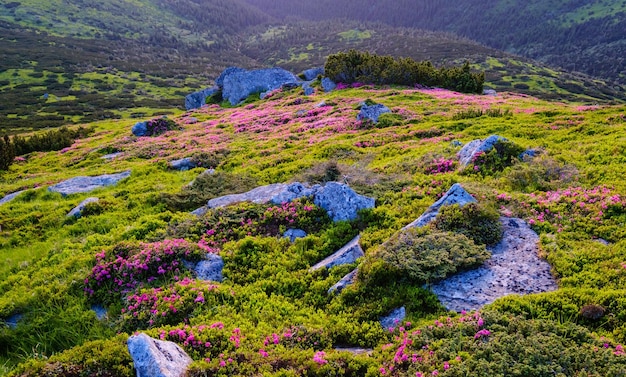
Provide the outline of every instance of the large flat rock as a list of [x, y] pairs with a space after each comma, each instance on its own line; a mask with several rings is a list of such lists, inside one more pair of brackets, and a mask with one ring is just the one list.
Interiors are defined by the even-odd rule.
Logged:
[[181, 377], [186, 374], [188, 366], [192, 363], [192, 359], [176, 344], [172, 342], [154, 339], [143, 333], [139, 333], [130, 337], [127, 342], [128, 348], [133, 361], [134, 367], [137, 373], [137, 377]]
[[70, 179], [49, 187], [48, 190], [52, 192], [56, 192], [60, 193], [64, 196], [77, 193], [83, 193], [92, 191], [96, 189], [117, 184], [120, 181], [131, 176], [131, 171], [129, 170], [121, 173], [96, 176], [81, 176]]
[[475, 269], [454, 275], [431, 286], [432, 291], [436, 294], [447, 309], [454, 311], [470, 310], [477, 309], [496, 300], [497, 298], [512, 294], [529, 294], [557, 290], [557, 284], [550, 272], [550, 265], [538, 256], [538, 245], [539, 237], [522, 219], [512, 218], [501, 218], [504, 232], [502, 241], [490, 249], [493, 256], [481, 266]]

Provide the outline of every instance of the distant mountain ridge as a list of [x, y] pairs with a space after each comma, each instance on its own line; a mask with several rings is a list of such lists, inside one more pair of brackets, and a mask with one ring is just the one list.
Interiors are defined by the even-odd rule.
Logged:
[[310, 20], [338, 18], [386, 23], [393, 26], [414, 27], [451, 32], [476, 40], [489, 46], [529, 57], [549, 64], [615, 81], [622, 84], [626, 82], [626, 1], [541, 0], [519, 1], [495, 0], [460, 0], [452, 2], [441, 0], [384, 0], [368, 6], [357, 0], [321, 0], [313, 2], [298, 0], [245, 0], [251, 4], [255, 5], [275, 17], [297, 17]]

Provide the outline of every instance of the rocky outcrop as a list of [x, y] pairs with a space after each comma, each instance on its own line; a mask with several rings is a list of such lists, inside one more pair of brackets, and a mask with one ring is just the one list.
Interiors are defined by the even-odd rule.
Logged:
[[141, 121], [143, 122], [138, 122], [132, 127], [131, 131], [133, 135], [138, 137], [147, 136], [148, 134], [147, 122], [145, 121]]
[[315, 91], [313, 87], [311, 87], [311, 83], [309, 82], [305, 82], [302, 84], [303, 92], [304, 90], [304, 95], [308, 96], [313, 95]]
[[292, 244], [295, 240], [299, 238], [303, 238], [307, 236], [307, 234], [304, 230], [298, 229], [289, 229], [283, 234], [283, 238], [288, 238]]
[[309, 81], [315, 80], [318, 76], [323, 75], [325, 71], [323, 67], [316, 67], [303, 71], [302, 73], [304, 80]]
[[474, 140], [468, 143], [459, 151], [457, 155], [459, 159], [460, 166], [463, 167], [467, 166], [472, 160], [475, 156], [482, 152], [488, 152], [493, 148], [495, 144], [501, 141], [507, 141], [507, 139], [497, 135], [492, 135], [484, 139], [480, 139]]
[[129, 170], [124, 172], [115, 174], [107, 174], [99, 176], [88, 177], [84, 176], [76, 177], [59, 183], [48, 188], [49, 191], [61, 193], [64, 196], [77, 193], [85, 193], [100, 188], [117, 184], [120, 181], [131, 176], [131, 171]]
[[218, 88], [223, 89], [224, 83], [224, 79], [229, 75], [236, 73], [243, 73], [247, 72], [247, 70], [239, 67], [228, 67], [216, 78], [215, 83]]
[[478, 309], [500, 297], [512, 294], [529, 294], [557, 290], [557, 285], [550, 271], [550, 265], [538, 256], [538, 236], [522, 219], [512, 218], [501, 218], [504, 232], [502, 241], [490, 249], [493, 256], [478, 268], [454, 275], [431, 286], [432, 292], [436, 294], [447, 309], [455, 311]]
[[328, 294], [332, 294], [333, 293], [337, 294], [341, 293], [342, 290], [351, 285], [355, 283], [358, 273], [358, 268], [357, 268], [343, 277], [341, 280], [334, 285], [328, 290]]
[[401, 307], [394, 310], [388, 315], [384, 317], [381, 317], [379, 321], [383, 329], [393, 329], [402, 323], [406, 317], [406, 312], [405, 307]]
[[436, 218], [440, 208], [443, 206], [458, 204], [462, 206], [468, 203], [477, 202], [460, 184], [456, 183], [437, 201], [432, 205], [416, 220], [404, 227], [404, 229], [415, 227], [420, 227], [424, 226]]
[[263, 69], [250, 71], [234, 70], [229, 73], [223, 75], [222, 97], [233, 105], [238, 104], [252, 94], [265, 92], [281, 88], [285, 85], [299, 85], [299, 79], [292, 73], [280, 68]]
[[210, 87], [190, 94], [185, 97], [185, 106], [186, 110], [190, 110], [194, 109], [199, 108], [206, 104], [206, 98], [213, 95], [219, 91], [219, 87]]
[[[235, 203], [245, 201], [256, 203], [270, 203], [279, 204], [287, 202], [303, 197], [313, 197], [313, 200], [316, 205], [326, 210], [331, 219], [335, 221], [352, 220], [356, 218], [359, 210], [374, 207], [375, 202], [373, 198], [362, 196], [353, 191], [349, 186], [336, 182], [329, 182], [324, 186], [316, 185], [310, 188], [298, 182], [288, 184], [278, 183], [259, 187], [244, 193], [227, 195], [209, 200], [206, 207], [210, 209], [226, 206]], [[204, 209], [199, 209], [193, 212], [194, 214], [201, 215], [206, 212]]]
[[191, 159], [189, 158], [181, 158], [183, 159], [174, 160], [169, 163], [170, 168], [175, 169], [173, 170], [184, 171], [189, 170], [194, 168], [197, 167], [197, 163]]
[[90, 203], [94, 203], [99, 201], [99, 198], [95, 197], [91, 197], [86, 199], [79, 204], [74, 208], [67, 214], [67, 217], [72, 217], [79, 218], [82, 216], [82, 212], [86, 206], [86, 205]]
[[188, 366], [192, 363], [192, 359], [175, 343], [167, 341], [156, 340], [141, 332], [140, 334], [129, 337], [127, 343], [130, 354], [133, 360], [134, 367], [137, 373], [137, 377], [180, 377], [184, 376], [187, 370]]
[[11, 201], [21, 194], [22, 193], [26, 191], [27, 190], [22, 190], [20, 191], [14, 192], [5, 196], [1, 199], [0, 200], [0, 205]]
[[331, 92], [336, 89], [337, 86], [335, 82], [330, 79], [326, 77], [324, 77], [321, 82], [322, 87], [325, 93]]
[[327, 268], [329, 269], [335, 266], [354, 263], [359, 258], [365, 255], [359, 243], [360, 235], [353, 239], [339, 250], [333, 254], [311, 267], [308, 271], [315, 271], [323, 268]]
[[373, 208], [375, 205], [375, 199], [359, 195], [348, 186], [337, 182], [328, 182], [326, 185], [317, 189], [314, 195], [314, 203], [318, 206], [326, 210], [333, 221], [339, 221], [352, 220], [356, 219], [359, 211], [364, 209]]
[[377, 123], [380, 116], [385, 113], [390, 113], [391, 111], [389, 108], [381, 104], [368, 105], [362, 102], [359, 114], [357, 116], [357, 120], [368, 120]]
[[222, 272], [224, 265], [223, 259], [217, 254], [208, 253], [205, 257], [205, 260], [200, 261], [192, 268], [198, 280], [222, 282], [223, 279]]

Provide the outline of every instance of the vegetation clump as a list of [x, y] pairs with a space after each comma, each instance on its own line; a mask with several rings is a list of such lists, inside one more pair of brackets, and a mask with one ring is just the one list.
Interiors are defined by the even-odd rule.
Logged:
[[477, 244], [484, 245], [495, 245], [501, 240], [503, 231], [502, 226], [499, 220], [499, 215], [496, 211], [475, 203], [469, 203], [463, 206], [455, 205], [442, 207], [432, 224], [435, 229], [446, 232], [454, 232], [462, 234], [469, 238]]
[[382, 56], [353, 50], [343, 53], [339, 53], [328, 56], [325, 66], [325, 74], [334, 81], [347, 84], [360, 83], [383, 85], [404, 85], [408, 86], [423, 85], [433, 87], [440, 87], [466, 93], [482, 93], [484, 81], [484, 73], [472, 73], [468, 61], [462, 67], [444, 68], [436, 69], [430, 61], [418, 62], [409, 58], [395, 58], [391, 56]]
[[508, 140], [498, 140], [489, 151], [486, 152], [482, 151], [475, 155], [467, 165], [464, 170], [467, 174], [493, 175], [502, 171], [506, 168], [512, 165], [519, 160], [521, 153], [524, 152], [524, 148]]
[[397, 233], [379, 247], [372, 257], [368, 257], [358, 276], [368, 285], [386, 285], [390, 282], [398, 281], [408, 284], [419, 285], [436, 282], [450, 275], [479, 265], [489, 258], [490, 254], [483, 245], [478, 245], [465, 235], [441, 231], [431, 232], [426, 229], [414, 228], [408, 228]]

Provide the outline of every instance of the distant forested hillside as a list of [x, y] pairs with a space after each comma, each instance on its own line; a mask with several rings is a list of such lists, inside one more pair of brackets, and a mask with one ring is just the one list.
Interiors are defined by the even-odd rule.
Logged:
[[452, 2], [441, 0], [381, 0], [369, 6], [358, 0], [321, 0], [313, 2], [300, 0], [245, 0], [275, 17], [297, 17], [312, 20], [340, 18], [382, 22], [395, 26], [414, 27], [453, 32], [503, 50], [519, 54], [570, 70], [574, 70], [624, 83], [626, 77], [626, 1], [593, 0], [589, 1], [575, 0], [541, 0], [519, 1], [497, 0], [460, 0]]

